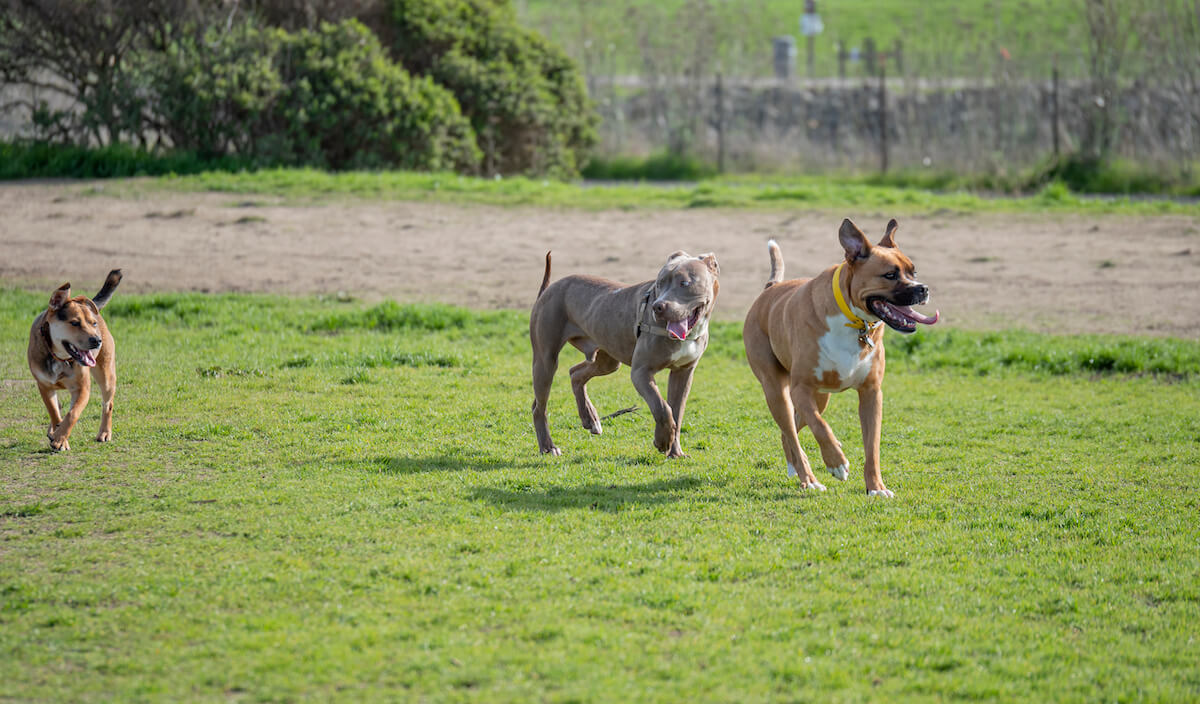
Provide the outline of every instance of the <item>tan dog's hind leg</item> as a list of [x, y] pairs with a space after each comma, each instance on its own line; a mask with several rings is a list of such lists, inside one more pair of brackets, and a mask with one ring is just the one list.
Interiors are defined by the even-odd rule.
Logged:
[[859, 389], [859, 414], [862, 431], [865, 458], [864, 467], [864, 477], [867, 491], [869, 496], [882, 496], [886, 498], [894, 498], [894, 493], [886, 488], [882, 480], [879, 463], [882, 411], [882, 389], [878, 387], [869, 387], [865, 386]]
[[571, 367], [570, 372], [573, 392], [576, 398], [578, 411], [582, 427], [597, 435], [601, 434], [602, 430], [600, 419], [597, 411], [587, 395], [586, 385], [592, 378], [614, 373], [621, 364], [615, 359], [589, 341], [585, 344], [577, 345], [585, 355], [584, 361]]
[[661, 452], [668, 453], [671, 449], [677, 435], [677, 427], [670, 408], [662, 398], [654, 378], [654, 373], [647, 367], [637, 365], [636, 354], [631, 375], [632, 384], [648, 405], [656, 424], [654, 443], [655, 448]]
[[802, 488], [824, 491], [826, 487], [818, 481], [812, 471], [809, 461], [798, 440], [798, 429], [795, 422], [796, 414], [791, 401], [786, 372], [781, 371], [772, 378], [760, 378], [766, 402], [771, 413], [781, 432], [781, 440], [785, 455], [789, 477], [796, 476], [801, 483]]
[[675, 369], [670, 372], [668, 379], [668, 402], [674, 418], [675, 430], [668, 458], [682, 458], [686, 457], [681, 448], [680, 437], [684, 411], [692, 382], [695, 368], [694, 364], [684, 368]]
[[793, 385], [791, 391], [791, 399], [799, 418], [809, 427], [818, 443], [824, 463], [834, 477], [844, 480], [848, 475], [848, 461], [841, 449], [841, 444], [836, 438], [827, 422], [823, 419], [818, 398], [821, 394], [803, 386]]
[[59, 451], [69, 450], [69, 438], [70, 434], [86, 406], [90, 397], [90, 376], [86, 374], [78, 374], [79, 383], [76, 388], [71, 389], [71, 406], [65, 418], [55, 429], [50, 438], [50, 445], [52, 450]]
[[39, 381], [38, 388], [41, 396], [50, 418], [50, 424], [47, 433], [48, 439], [52, 438], [53, 432], [62, 422], [62, 416], [56, 390], [43, 385]]
[[113, 401], [115, 396], [116, 378], [115, 370], [102, 370], [95, 366], [91, 371], [93, 377], [100, 388], [102, 399], [101, 423], [96, 442], [107, 442], [111, 439], [112, 431], [112, 421], [114, 405]]

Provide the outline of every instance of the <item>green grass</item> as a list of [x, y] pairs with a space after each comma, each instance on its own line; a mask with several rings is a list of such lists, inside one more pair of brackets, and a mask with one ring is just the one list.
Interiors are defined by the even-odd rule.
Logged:
[[1138, 199], [1126, 197], [1098, 199], [1077, 196], [1057, 181], [1028, 197], [990, 198], [961, 191], [944, 193], [871, 184], [860, 181], [805, 177], [741, 176], [690, 184], [654, 185], [645, 184], [585, 185], [523, 178], [485, 179], [443, 173], [387, 172], [352, 172], [335, 174], [305, 169], [279, 169], [254, 172], [210, 172], [194, 175], [107, 183], [102, 192], [140, 194], [161, 189], [190, 192], [208, 191], [247, 195], [266, 195], [298, 200], [342, 197], [475, 203], [508, 206], [540, 206], [591, 209], [704, 208], [807, 209], [877, 208], [899, 213], [928, 212], [947, 210], [962, 212], [1032, 212], [1144, 214], [1196, 214], [1200, 206], [1191, 201]]
[[[696, 376], [682, 438], [690, 459], [667, 462], [652, 450], [649, 416], [624, 372], [592, 382], [592, 396], [603, 415], [632, 405], [595, 438], [578, 427], [564, 368], [579, 356], [567, 350], [551, 401], [551, 426], [564, 457], [538, 457], [530, 421], [526, 314], [260, 296], [120, 295], [105, 310], [117, 342], [120, 379], [112, 444], [94, 444], [99, 404], [88, 406], [68, 454], [47, 453], [43, 410], [24, 362], [25, 335], [46, 296], [0, 289], [0, 699], [74, 701], [270, 701], [337, 698], [356, 701], [866, 701], [981, 699], [1016, 701], [1185, 701], [1200, 698], [1200, 647], [1194, 631], [1200, 608], [1200, 417], [1194, 411], [1200, 383], [1195, 342], [931, 330], [918, 339], [890, 337], [883, 451], [884, 477], [898, 499], [869, 500], [859, 478], [807, 495], [786, 479], [778, 436], [740, 350], [737, 324], [721, 323]], [[862, 466], [854, 403], [842, 394], [826, 413], [854, 465]]]
[[[817, 76], [837, 76], [836, 42], [844, 41], [847, 47], [863, 47], [865, 38], [872, 37], [881, 51], [892, 51], [894, 40], [902, 40], [908, 67], [923, 58], [939, 57], [936, 73], [958, 76], [991, 69], [996, 63], [1000, 46], [1008, 50], [1012, 64], [1048, 77], [1056, 52], [1067, 71], [1079, 70], [1086, 27], [1080, 4], [1069, 0], [978, 1], [944, 0], [873, 0], [869, 1], [821, 0], [816, 4], [825, 28], [815, 41]], [[641, 71], [639, 35], [646, 34], [660, 42], [677, 41], [683, 47], [701, 44], [702, 38], [691, 38], [692, 27], [705, 25], [694, 18], [706, 4], [718, 33], [731, 33], [717, 53], [727, 66], [750, 54], [761, 58], [756, 65], [759, 75], [769, 75], [771, 37], [787, 34], [797, 37], [797, 70], [804, 73], [805, 41], [799, 34], [799, 19], [805, 3], [794, 0], [737, 0], [690, 5], [691, 12], [679, 12], [686, 0], [590, 0], [585, 3], [565, 3], [554, 0], [527, 0], [517, 5], [526, 9], [521, 15], [526, 24], [537, 29], [581, 60], [583, 42], [590, 40], [589, 51], [599, 70], [611, 65], [618, 74]], [[855, 76], [860, 69], [851, 65], [848, 70]]]

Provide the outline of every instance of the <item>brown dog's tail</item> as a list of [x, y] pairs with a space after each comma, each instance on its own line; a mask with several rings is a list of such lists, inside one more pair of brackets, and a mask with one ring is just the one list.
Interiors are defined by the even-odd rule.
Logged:
[[102, 309], [107, 304], [118, 285], [122, 279], [123, 275], [120, 269], [113, 269], [108, 275], [101, 289], [92, 300], [98, 309]]
[[545, 259], [545, 270], [543, 280], [537, 295], [538, 299], [547, 287], [549, 282], [551, 269], [551, 252], [547, 251]]
[[771, 265], [771, 271], [770, 276], [764, 287], [768, 288], [783, 281], [784, 271], [784, 264], [781, 251], [775, 239], [768, 240], [768, 248]]

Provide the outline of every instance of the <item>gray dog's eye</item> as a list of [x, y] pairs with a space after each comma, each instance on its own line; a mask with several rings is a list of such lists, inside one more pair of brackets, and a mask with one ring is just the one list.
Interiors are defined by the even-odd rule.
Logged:
[[686, 287], [690, 286], [691, 282], [692, 281], [686, 280], [682, 280], [680, 283], [681, 286]]

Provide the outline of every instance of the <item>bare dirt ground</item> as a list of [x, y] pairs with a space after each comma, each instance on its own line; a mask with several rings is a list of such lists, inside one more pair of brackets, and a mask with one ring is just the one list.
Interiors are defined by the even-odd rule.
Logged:
[[[94, 296], [109, 268], [124, 268], [123, 291], [273, 292], [288, 295], [342, 292], [372, 300], [439, 301], [479, 308], [528, 308], [542, 279], [544, 252], [554, 250], [553, 277], [583, 271], [630, 283], [651, 278], [671, 251], [715, 252], [722, 268], [718, 318], [739, 320], [761, 288], [769, 270], [765, 242], [771, 236], [781, 243], [789, 277], [809, 276], [840, 259], [836, 231], [843, 214], [852, 217], [874, 240], [881, 236], [889, 212], [769, 212], [722, 210], [592, 212], [347, 199], [304, 205], [224, 194], [156, 194], [138, 198], [88, 195], [79, 183], [0, 184], [0, 285], [48, 291], [67, 280], [80, 292]], [[898, 243], [912, 257], [947, 325], [973, 329], [1021, 328], [1051, 332], [1108, 332], [1200, 338], [1200, 215], [1160, 217], [966, 214], [901, 215]]]

